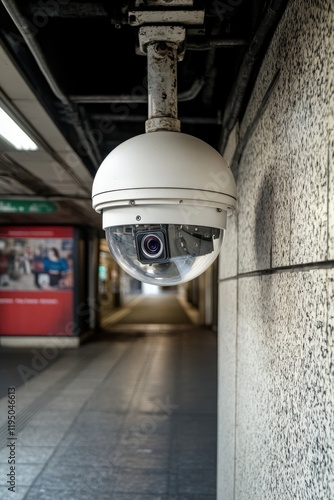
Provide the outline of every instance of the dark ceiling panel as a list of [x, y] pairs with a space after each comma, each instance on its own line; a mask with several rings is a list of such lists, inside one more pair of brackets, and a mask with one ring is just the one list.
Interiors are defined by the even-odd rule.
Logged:
[[[2, 42], [38, 98], [72, 147], [81, 157], [88, 170], [94, 174], [102, 160], [114, 147], [131, 137], [144, 133], [147, 110], [146, 76], [147, 72], [146, 56], [138, 55], [138, 28], [128, 24], [128, 12], [141, 3], [137, 1], [99, 1], [1, 0], [0, 5], [0, 34]], [[235, 121], [243, 115], [251, 87], [275, 26], [286, 5], [287, 0], [216, 0], [199, 2], [195, 0], [192, 9], [205, 9], [205, 25], [187, 27], [186, 51], [183, 61], [178, 64], [179, 115], [182, 131], [203, 139], [217, 149], [225, 127], [225, 137]], [[154, 2], [142, 1], [143, 9], [153, 9]]]

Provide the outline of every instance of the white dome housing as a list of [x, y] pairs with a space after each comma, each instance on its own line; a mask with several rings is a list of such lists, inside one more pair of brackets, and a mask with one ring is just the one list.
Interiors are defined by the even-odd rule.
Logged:
[[135, 278], [150, 283], [164, 285], [174, 285], [190, 280], [205, 271], [218, 255], [223, 239], [223, 233], [226, 228], [228, 212], [234, 209], [236, 202], [236, 184], [232, 173], [220, 154], [205, 142], [192, 136], [177, 132], [157, 131], [137, 136], [121, 144], [108, 155], [100, 166], [93, 183], [93, 208], [103, 214], [103, 224], [110, 250], [119, 265]]

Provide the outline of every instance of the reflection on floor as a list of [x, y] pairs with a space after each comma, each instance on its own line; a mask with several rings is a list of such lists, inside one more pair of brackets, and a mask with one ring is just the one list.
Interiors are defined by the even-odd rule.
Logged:
[[[51, 500], [214, 500], [216, 495], [216, 338], [213, 332], [193, 324], [187, 315], [182, 317], [183, 327], [165, 321], [135, 335], [113, 334], [82, 345], [79, 349], [63, 351], [62, 355], [39, 375], [16, 389], [16, 494], [8, 492], [6, 483], [8, 470], [7, 423], [7, 398], [0, 399], [0, 471], [0, 499]], [[141, 317], [150, 321], [156, 318], [157, 303], [149, 296], [150, 312], [144, 309], [145, 298], [132, 305], [127, 316], [128, 321]], [[180, 309], [172, 310], [172, 301], [166, 300], [165, 306], [161, 305], [171, 321], [181, 314]]]

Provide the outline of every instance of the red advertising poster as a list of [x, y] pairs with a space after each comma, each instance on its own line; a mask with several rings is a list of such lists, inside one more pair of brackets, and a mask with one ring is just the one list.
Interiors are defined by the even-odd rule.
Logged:
[[65, 226], [52, 226], [48, 227], [40, 226], [13, 226], [9, 227], [0, 227], [0, 335], [72, 335], [74, 298], [73, 297], [73, 262], [74, 228]]

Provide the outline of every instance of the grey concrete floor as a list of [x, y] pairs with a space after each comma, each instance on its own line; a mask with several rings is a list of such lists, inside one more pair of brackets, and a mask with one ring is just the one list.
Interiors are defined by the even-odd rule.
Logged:
[[[213, 332], [190, 323], [187, 327], [156, 325], [138, 335], [117, 335], [90, 342], [74, 350], [64, 350], [61, 356], [41, 373], [16, 389], [15, 493], [8, 491], [6, 482], [9, 469], [8, 458], [10, 449], [7, 422], [7, 397], [0, 399], [0, 499], [31, 500], [84, 500], [88, 499], [137, 500], [214, 500], [216, 496], [216, 338]], [[142, 300], [140, 308], [146, 307]]]

